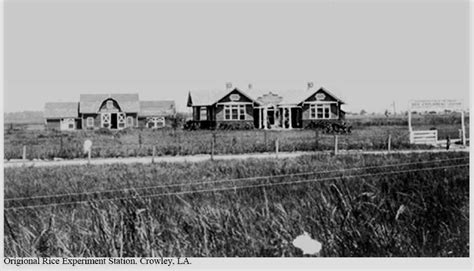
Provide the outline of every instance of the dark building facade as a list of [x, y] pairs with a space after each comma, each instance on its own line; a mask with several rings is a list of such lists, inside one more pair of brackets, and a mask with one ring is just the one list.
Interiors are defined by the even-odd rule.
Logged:
[[341, 109], [341, 105], [345, 103], [325, 88], [314, 89], [310, 86], [308, 90], [298, 91], [259, 91], [250, 89], [246, 93], [237, 88], [228, 87], [226, 91], [190, 91], [188, 97], [187, 106], [192, 108], [193, 121], [199, 128], [224, 128], [228, 127], [241, 128], [282, 129], [304, 128], [309, 126], [313, 123], [341, 121], [345, 116], [345, 112]]

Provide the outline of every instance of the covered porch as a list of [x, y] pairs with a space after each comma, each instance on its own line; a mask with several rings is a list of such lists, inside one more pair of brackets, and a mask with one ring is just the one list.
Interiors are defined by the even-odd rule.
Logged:
[[300, 120], [301, 120], [302, 109], [301, 106], [293, 105], [276, 105], [271, 104], [254, 107], [254, 113], [255, 127], [261, 129], [286, 129], [301, 128]]

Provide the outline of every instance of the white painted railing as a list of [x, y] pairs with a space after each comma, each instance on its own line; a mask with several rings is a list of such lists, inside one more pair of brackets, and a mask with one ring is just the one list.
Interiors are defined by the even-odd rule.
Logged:
[[410, 134], [410, 143], [413, 144], [419, 144], [436, 145], [437, 143], [438, 135], [437, 130], [425, 130], [421, 131], [412, 131]]

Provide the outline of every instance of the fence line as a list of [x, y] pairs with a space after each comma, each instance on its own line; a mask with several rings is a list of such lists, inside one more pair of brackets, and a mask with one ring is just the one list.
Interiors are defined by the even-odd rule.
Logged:
[[292, 173], [275, 175], [258, 176], [246, 177], [230, 179], [226, 179], [214, 181], [190, 183], [185, 183], [164, 185], [152, 186], [136, 188], [127, 188], [108, 190], [89, 192], [72, 193], [52, 195], [45, 195], [30, 197], [4, 198], [4, 201], [11, 201], [31, 199], [39, 199], [60, 197], [71, 196], [84, 195], [88, 195], [102, 193], [107, 193], [127, 191], [133, 191], [150, 189], [163, 188], [179, 187], [179, 186], [211, 184], [248, 180], [249, 181], [261, 179], [277, 178], [288, 177], [293, 177], [316, 174], [333, 173], [355, 170], [360, 170], [384, 168], [389, 167], [413, 165], [426, 164], [428, 163], [456, 161], [470, 158], [467, 156], [465, 157], [452, 158], [444, 159], [438, 159], [426, 161], [412, 162], [395, 164], [381, 165], [377, 166], [359, 167], [338, 169], [334, 170], [320, 171], [316, 171]]
[[[303, 130], [295, 132], [263, 130], [215, 131], [185, 131], [163, 130], [159, 132], [145, 132], [125, 134], [118, 136], [112, 135], [92, 134], [92, 138], [97, 141], [93, 147], [92, 156], [109, 157], [150, 156], [155, 148], [158, 156], [165, 155], [210, 154], [214, 149], [214, 153], [245, 153], [254, 150], [258, 152], [274, 152], [274, 142], [278, 139], [279, 151], [298, 151], [331, 150], [337, 148], [332, 139], [333, 134], [325, 134], [317, 130]], [[83, 139], [88, 138], [87, 134], [79, 133], [78, 137], [66, 138], [68, 144], [63, 143], [63, 136], [50, 137], [46, 134], [44, 144], [27, 144], [28, 154], [22, 152], [21, 148], [25, 140], [11, 139], [5, 146], [4, 154], [6, 159], [37, 158], [51, 159], [55, 157], [64, 158], [83, 158], [81, 148]], [[366, 148], [371, 149], [387, 149], [386, 134], [367, 132], [371, 135], [364, 138], [363, 134], [357, 135], [337, 134], [338, 140], [337, 150]], [[395, 149], [409, 145], [409, 133], [390, 130], [390, 149]], [[209, 149], [210, 145], [202, 142], [207, 142], [215, 135], [214, 148]], [[235, 147], [228, 144], [225, 139], [235, 139]], [[111, 144], [111, 140], [106, 140], [113, 136], [115, 144]], [[36, 138], [27, 141], [32, 142]], [[157, 142], [156, 138], [162, 140]]]
[[[211, 189], [193, 190], [147, 195], [137, 195], [140, 199], [153, 198], [167, 196], [176, 196], [180, 195], [213, 192], [220, 192], [225, 191], [242, 189], [266, 187], [291, 184], [298, 184], [314, 182], [319, 182], [338, 179], [341, 178], [346, 178], [367, 177], [402, 173], [422, 171], [428, 170], [443, 169], [468, 166], [470, 164], [460, 164], [457, 165], [438, 167], [418, 169], [397, 171], [385, 172], [370, 174], [350, 175], [324, 178], [320, 179], [310, 179], [295, 181], [291, 181], [272, 183], [267, 183], [255, 185], [239, 186], [221, 188]], [[120, 198], [115, 198], [95, 200], [73, 201], [75, 202], [55, 203], [25, 206], [11, 207], [4, 208], [4, 210], [35, 209], [34, 208], [52, 207], [69, 205], [76, 204], [82, 204], [96, 202], [101, 202], [121, 200], [133, 199], [138, 197], [118, 197]]]
[[[350, 175], [329, 177], [318, 179], [314, 179], [294, 181], [281, 182], [273, 183], [268, 183], [256, 185], [242, 186], [235, 186], [229, 189], [237, 189], [255, 187], [262, 187], [278, 185], [289, 184], [295, 184], [313, 181], [322, 181], [343, 178], [363, 177], [376, 176], [390, 174], [396, 174], [421, 171], [452, 168], [459, 167], [469, 166], [469, 163], [463, 164], [444, 166], [427, 168], [409, 169], [402, 170], [396, 171], [388, 171], [375, 173], [371, 173], [355, 175]], [[14, 207], [8, 207], [4, 210], [33, 208], [47, 206], [56, 206], [73, 204], [78, 203], [96, 202], [129, 199], [136, 198], [134, 197], [120, 197], [118, 198], [103, 199], [97, 200], [96, 199], [90, 200], [76, 201], [60, 203], [46, 204], [30, 205]], [[191, 190], [160, 194], [144, 195], [137, 194], [138, 197], [143, 198], [154, 197], [154, 195], [177, 195], [189, 193], [206, 192], [211, 192], [215, 190]], [[214, 191], [220, 191], [218, 189]]]

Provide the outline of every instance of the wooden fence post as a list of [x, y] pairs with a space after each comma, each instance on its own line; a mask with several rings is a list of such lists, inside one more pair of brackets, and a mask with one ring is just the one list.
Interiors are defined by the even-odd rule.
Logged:
[[278, 158], [279, 148], [279, 142], [278, 138], [276, 138], [275, 143], [276, 158]]
[[461, 117], [462, 133], [462, 138], [461, 138], [463, 146], [465, 147], [466, 145], [466, 140], [465, 125], [464, 114], [464, 110], [462, 110], [461, 113]]
[[152, 155], [152, 164], [156, 163], [155, 162], [156, 148], [155, 144], [154, 146], [153, 144]]
[[262, 131], [264, 132], [264, 139], [265, 151], [267, 151], [267, 131], [266, 130]]
[[91, 158], [91, 152], [92, 146], [90, 149], [89, 147], [88, 154], [88, 164], [90, 164]]
[[336, 133], [334, 136], [334, 155], [337, 155], [338, 153], [338, 136]]
[[22, 159], [25, 160], [26, 160], [26, 145], [24, 145], [23, 148]]
[[388, 139], [388, 152], [392, 151], [391, 150], [391, 134], [389, 134]]
[[214, 132], [212, 133], [211, 146], [211, 160], [214, 160], [214, 155], [215, 141], [216, 137]]
[[317, 129], [315, 129], [315, 150], [318, 150], [319, 148], [319, 130]]
[[176, 135], [176, 131], [175, 133], [178, 144], [178, 154], [176, 155], [180, 155], [181, 153], [181, 138], [179, 133], [177, 134]]

